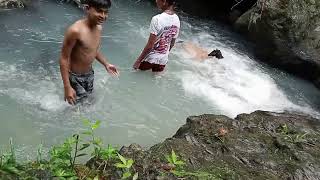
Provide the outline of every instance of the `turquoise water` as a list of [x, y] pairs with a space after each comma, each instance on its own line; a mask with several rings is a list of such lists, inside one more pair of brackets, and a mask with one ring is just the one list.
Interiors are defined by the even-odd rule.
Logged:
[[248, 113], [255, 110], [286, 111], [297, 111], [307, 113], [319, 117], [320, 104], [319, 100], [320, 92], [310, 83], [259, 63], [252, 56], [251, 45], [234, 34], [226, 27], [215, 22], [199, 20], [186, 15], [181, 15], [182, 25], [182, 31], [179, 40], [191, 41], [209, 50], [219, 47], [225, 58], [221, 60], [210, 60], [200, 63], [193, 60], [179, 47], [174, 48], [170, 57], [170, 61], [164, 74], [160, 76], [155, 76], [149, 72], [137, 72], [130, 68], [144, 46], [148, 36], [149, 23], [152, 16], [158, 13], [157, 9], [150, 4], [142, 1], [115, 0], [108, 19], [104, 27], [102, 43], [102, 51], [113, 64], [117, 65], [121, 73], [118, 78], [111, 78], [100, 64], [94, 63], [95, 75], [95, 99], [92, 105], [71, 107], [63, 101], [63, 86], [60, 76], [58, 61], [64, 31], [66, 27], [84, 15], [82, 11], [70, 5], [47, 0], [40, 0], [39, 8], [30, 10], [13, 10], [0, 12], [0, 116], [1, 123], [0, 130], [0, 143], [3, 147], [12, 136], [20, 154], [27, 154], [31, 157], [35, 155], [36, 148], [41, 143], [46, 147], [59, 143], [66, 137], [84, 129], [81, 119], [102, 120], [101, 128], [97, 130], [97, 134], [107, 143], [118, 145], [136, 143], [148, 147], [173, 135], [179, 127], [183, 124], [188, 116], [206, 113], [223, 114], [233, 117], [240, 113]]

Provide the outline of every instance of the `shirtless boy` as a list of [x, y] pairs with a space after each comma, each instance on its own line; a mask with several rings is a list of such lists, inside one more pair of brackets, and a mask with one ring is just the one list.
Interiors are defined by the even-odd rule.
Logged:
[[118, 71], [114, 65], [110, 64], [102, 54], [99, 49], [101, 41], [102, 25], [106, 20], [108, 16], [108, 9], [110, 8], [111, 4], [110, 0], [87, 0], [85, 7], [87, 13], [85, 18], [77, 21], [68, 28], [65, 34], [60, 59], [60, 69], [64, 87], [64, 98], [68, 103], [73, 105], [89, 95], [93, 90], [94, 72], [92, 68], [92, 64], [96, 58], [105, 68], [108, 73], [114, 76], [120, 75]]
[[177, 44], [180, 44], [185, 51], [192, 56], [193, 59], [200, 61], [202, 61], [209, 58], [214, 57], [219, 58], [217, 59], [222, 59], [223, 57], [221, 51], [217, 49], [209, 53], [208, 51], [190, 42], [177, 42]]

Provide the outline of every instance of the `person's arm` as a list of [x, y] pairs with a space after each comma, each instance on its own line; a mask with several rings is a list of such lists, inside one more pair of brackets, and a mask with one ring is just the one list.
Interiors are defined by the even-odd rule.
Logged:
[[74, 89], [71, 86], [69, 79], [70, 61], [70, 57], [72, 50], [75, 45], [77, 41], [78, 36], [78, 32], [75, 29], [69, 28], [65, 34], [65, 35], [62, 48], [59, 62], [60, 64], [60, 68], [61, 76], [63, 81], [64, 89], [64, 100], [67, 100], [69, 104], [75, 104], [76, 98], [76, 93]]
[[97, 61], [99, 62], [106, 68], [107, 72], [114, 76], [118, 76], [119, 74], [119, 73], [115, 66], [109, 63], [107, 59], [104, 57], [100, 51], [98, 51], [96, 57]]
[[170, 47], [169, 51], [172, 51], [170, 50], [174, 47], [176, 39], [174, 38], [171, 40]]
[[150, 35], [148, 41], [140, 55], [135, 62], [133, 67], [135, 68], [133, 69], [138, 69], [140, 64], [145, 58], [147, 55], [152, 49], [156, 41], [157, 36], [154, 34], [150, 33]]

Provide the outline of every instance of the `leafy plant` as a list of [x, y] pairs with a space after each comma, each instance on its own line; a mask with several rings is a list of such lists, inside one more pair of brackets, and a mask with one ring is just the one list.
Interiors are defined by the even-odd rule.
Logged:
[[33, 179], [33, 178], [29, 176], [26, 172], [24, 167], [16, 162], [15, 149], [14, 147], [12, 138], [10, 138], [9, 140], [10, 148], [10, 152], [0, 153], [0, 179], [14, 179], [29, 180]]
[[[131, 169], [132, 166], [134, 162], [132, 159], [127, 159], [118, 153], [117, 155], [121, 162], [115, 164], [116, 167], [121, 169], [123, 170], [122, 179], [126, 179], [132, 176]], [[133, 177], [133, 179], [137, 179], [138, 177], [138, 173], [136, 173]]]
[[185, 164], [182, 160], [178, 160], [178, 157], [174, 151], [173, 149], [171, 152], [171, 155], [167, 155], [165, 156], [170, 165], [175, 166], [173, 167], [178, 167], [178, 168], [183, 166]]
[[300, 143], [305, 141], [305, 138], [308, 133], [303, 133], [305, 134], [300, 134], [290, 135], [292, 136], [288, 135], [284, 138], [288, 140], [292, 143]]
[[53, 147], [50, 151], [50, 154], [51, 158], [49, 162], [49, 167], [50, 169], [53, 173], [55, 177], [58, 177], [62, 179], [65, 178], [71, 179], [76, 178], [76, 174], [73, 167], [74, 167], [74, 159], [72, 156], [72, 149], [73, 151], [72, 145], [74, 145], [76, 141], [77, 140], [73, 137], [65, 140], [65, 141], [62, 145]]
[[17, 167], [19, 165], [16, 162], [15, 152], [12, 138], [10, 138], [9, 141], [10, 147], [10, 151], [9, 153], [5, 153], [1, 154], [0, 159], [0, 172], [6, 173], [8, 174], [12, 174], [19, 175], [20, 173]]
[[[66, 139], [61, 145], [54, 146], [49, 152], [49, 161], [45, 161], [43, 158], [43, 146], [41, 143], [37, 150], [37, 156], [36, 161], [24, 166], [17, 165], [12, 139], [10, 139], [10, 149], [9, 153], [0, 154], [0, 179], [4, 177], [7, 180], [7, 173], [10, 180], [11, 176], [15, 178], [22, 179], [35, 179], [28, 175], [30, 169], [32, 174], [32, 170], [50, 170], [54, 177], [58, 179], [66, 179], [70, 180], [79, 179], [89, 179], [98, 180], [100, 176], [104, 172], [107, 167], [120, 168], [122, 172], [122, 179], [132, 178], [134, 180], [138, 179], [138, 172], [133, 175], [132, 166], [134, 162], [132, 159], [127, 159], [119, 154], [117, 149], [108, 144], [108, 147], [104, 147], [101, 139], [95, 136], [94, 132], [100, 125], [102, 121], [97, 121], [92, 123], [88, 120], [84, 120], [84, 124], [89, 128], [80, 134], [89, 138], [81, 139], [79, 134], [75, 134], [71, 137]], [[92, 166], [92, 168], [87, 167], [88, 172], [81, 174], [81, 166], [76, 166], [77, 158], [90, 154], [89, 148], [91, 148], [91, 159], [99, 166]], [[103, 171], [99, 168], [104, 165]]]
[[218, 179], [215, 175], [205, 172], [200, 171], [192, 172], [186, 171], [183, 166], [185, 165], [185, 162], [183, 160], [179, 160], [179, 159], [174, 150], [172, 150], [170, 155], [165, 155], [166, 159], [170, 166], [174, 167], [173, 168], [170, 172], [171, 173], [178, 177], [184, 178], [187, 177], [195, 177], [203, 179]]
[[89, 147], [91, 143], [92, 146], [93, 144], [94, 150], [95, 151], [91, 154], [95, 157], [93, 158], [100, 159], [101, 157], [101, 150], [103, 149], [102, 146], [102, 142], [101, 138], [97, 138], [94, 133], [94, 130], [100, 127], [101, 121], [98, 120], [94, 123], [92, 123], [88, 120], [86, 119], [82, 122], [90, 129], [87, 131], [81, 133], [90, 137], [89, 143], [88, 143], [83, 146]]
[[284, 139], [292, 143], [301, 143], [301, 142], [305, 141], [305, 139], [308, 133], [298, 133], [291, 130], [289, 128], [286, 124], [279, 126], [280, 132], [283, 136], [284, 134]]
[[284, 124], [280, 126], [280, 133], [286, 135], [290, 134], [289, 133], [289, 129], [287, 125], [288, 124]]
[[41, 164], [42, 158], [42, 149], [43, 145], [41, 143], [38, 147], [37, 152], [37, 163], [40, 164]]
[[101, 149], [100, 154], [101, 154], [101, 158], [104, 160], [109, 161], [109, 160], [118, 158], [117, 152], [119, 152], [116, 149], [111, 146], [113, 145], [108, 144], [107, 148], [105, 149]]

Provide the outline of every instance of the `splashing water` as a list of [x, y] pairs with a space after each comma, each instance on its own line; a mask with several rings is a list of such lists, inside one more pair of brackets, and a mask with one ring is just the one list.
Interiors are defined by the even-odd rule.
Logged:
[[41, 0], [38, 9], [0, 12], [0, 114], [2, 124], [0, 128], [0, 144], [5, 144], [11, 136], [18, 145], [29, 144], [19, 149], [27, 150], [32, 153], [40, 142], [47, 147], [53, 144], [59, 143], [66, 137], [84, 128], [81, 122], [81, 118], [98, 119], [103, 121], [101, 128], [97, 130], [97, 135], [102, 137], [106, 143], [119, 144], [139, 143], [148, 146], [161, 141], [175, 132], [180, 125], [184, 124], [187, 116], [205, 113], [223, 114], [233, 117], [240, 113], [247, 113], [257, 110], [284, 111], [297, 111], [310, 114], [319, 118], [320, 101], [313, 97], [319, 97], [319, 91], [309, 83], [259, 63], [253, 59], [249, 44], [231, 32], [225, 27], [216, 23], [195, 19], [186, 15], [180, 15], [182, 22], [182, 29], [179, 39], [195, 43], [210, 51], [217, 48], [223, 53], [224, 59], [218, 60], [213, 58], [202, 62], [195, 61], [181, 48], [177, 46], [173, 48], [165, 73], [160, 76], [155, 76], [148, 72], [136, 72], [131, 69], [132, 65], [144, 46], [148, 36], [151, 17], [159, 12], [148, 2], [140, 2], [124, 0], [113, 1], [113, 6], [108, 20], [104, 27], [101, 50], [113, 64], [117, 65], [121, 72], [120, 78], [113, 78], [109, 76], [99, 63], [94, 64], [95, 73], [94, 98], [90, 105], [72, 107], [63, 101], [63, 87], [59, 70], [58, 59], [65, 28], [83, 15], [82, 11], [72, 6], [47, 0]]

